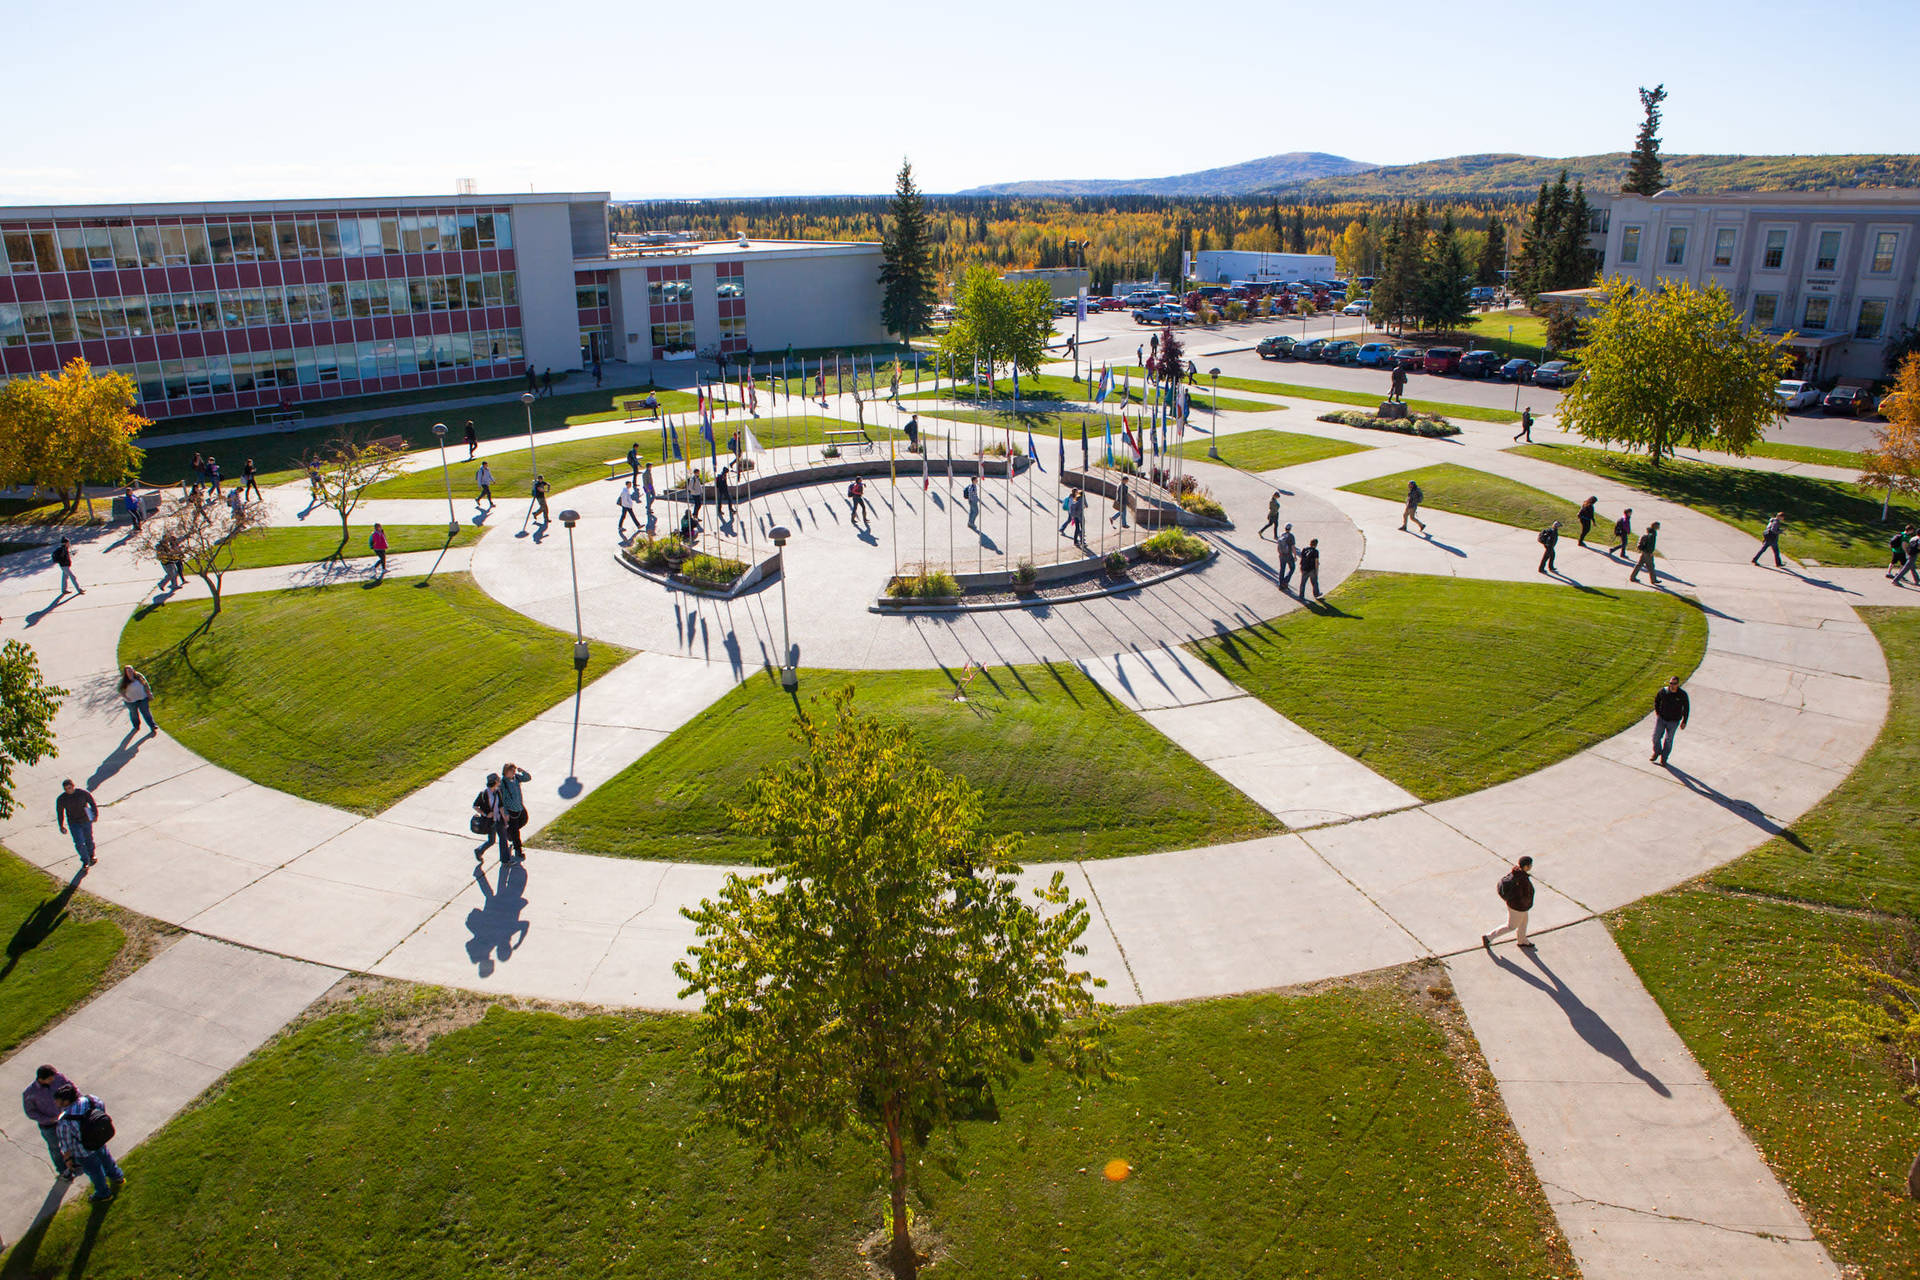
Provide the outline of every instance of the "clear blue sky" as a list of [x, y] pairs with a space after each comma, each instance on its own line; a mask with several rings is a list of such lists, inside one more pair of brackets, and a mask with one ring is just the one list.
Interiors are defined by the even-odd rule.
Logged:
[[742, 0], [729, 4], [348, 0], [317, 5], [95, 0], [80, 7], [13, 5], [6, 24], [9, 81], [0, 149], [0, 203], [450, 192], [463, 176], [487, 191], [610, 190], [618, 196], [885, 191], [905, 154], [929, 192], [1025, 178], [1160, 176], [1303, 149], [1392, 164], [1488, 150], [1558, 155], [1625, 149], [1638, 121], [1636, 86], [1664, 81], [1670, 90], [1664, 138], [1668, 152], [1816, 153], [1920, 150], [1920, 85], [1907, 56], [1920, 44], [1920, 3], [1880, 0], [1791, 5], [1773, 0], [1621, 0], [1572, 6], [1534, 4], [1330, 3], [996, 0], [941, 6], [861, 0], [825, 6]]

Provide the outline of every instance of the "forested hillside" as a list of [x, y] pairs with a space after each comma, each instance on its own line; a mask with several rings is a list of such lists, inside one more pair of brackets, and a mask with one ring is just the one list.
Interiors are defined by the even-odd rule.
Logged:
[[[1552, 183], [1563, 168], [1594, 192], [1618, 191], [1627, 166], [1628, 152], [1557, 158], [1504, 154], [1469, 155], [1279, 185], [1271, 189], [1282, 196], [1315, 202], [1349, 199], [1412, 198], [1533, 198], [1542, 183]], [[1665, 178], [1679, 191], [1754, 190], [1812, 190], [1828, 188], [1920, 186], [1920, 155], [1664, 155]]]

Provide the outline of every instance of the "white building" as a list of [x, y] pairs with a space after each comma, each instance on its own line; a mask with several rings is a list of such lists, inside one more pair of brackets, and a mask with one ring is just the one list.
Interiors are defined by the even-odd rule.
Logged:
[[1228, 250], [1203, 250], [1195, 258], [1194, 276], [1199, 282], [1207, 284], [1229, 284], [1234, 282], [1301, 281], [1327, 281], [1337, 278], [1335, 259], [1329, 255], [1299, 254]]
[[1754, 328], [1784, 336], [1799, 360], [1802, 377], [1883, 377], [1887, 343], [1916, 321], [1916, 281], [1920, 276], [1920, 190], [1854, 189], [1816, 192], [1751, 192], [1693, 195], [1669, 191], [1650, 198], [1628, 195], [1610, 196], [1603, 270], [1650, 289], [1667, 280], [1719, 285]]

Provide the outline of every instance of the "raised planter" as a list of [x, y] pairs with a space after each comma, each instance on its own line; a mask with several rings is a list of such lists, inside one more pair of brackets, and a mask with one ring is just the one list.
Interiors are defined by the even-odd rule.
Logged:
[[[1137, 546], [1121, 550], [1131, 566], [1152, 565], [1152, 571], [1115, 578], [1105, 572], [1105, 555], [1093, 555], [1077, 560], [1036, 567], [1035, 586], [1023, 589], [1014, 583], [1012, 571], [953, 575], [963, 589], [960, 597], [912, 598], [877, 597], [868, 612], [877, 613], [998, 611], [1089, 600], [1150, 586], [1210, 564], [1219, 554], [1211, 547], [1205, 557], [1180, 565], [1162, 565], [1146, 560]], [[1037, 593], [1040, 585], [1098, 572], [1098, 584], [1068, 594], [1043, 597]], [[971, 595], [996, 596], [1012, 590], [1018, 598], [969, 600]]]
[[[751, 492], [757, 496], [780, 490], [851, 479], [886, 477], [890, 471], [888, 459], [882, 454], [875, 457], [843, 458], [815, 463], [795, 470], [756, 474], [750, 484]], [[932, 475], [965, 479], [983, 475], [987, 478], [1008, 478], [1009, 461], [998, 458], [954, 458], [950, 460], [936, 457], [927, 464]], [[893, 469], [901, 477], [921, 475], [921, 459], [916, 455], [911, 463], [896, 458]], [[684, 485], [662, 490], [661, 496], [667, 500], [687, 501], [693, 492]], [[1013, 459], [1012, 473], [1017, 476], [1031, 465], [1031, 459], [1022, 453]], [[708, 483], [698, 487], [704, 502], [712, 502], [716, 495], [715, 485]], [[750, 488], [744, 483], [729, 486], [736, 500]]]
[[[1175, 502], [1157, 497], [1146, 497], [1129, 477], [1129, 492], [1132, 519], [1142, 528], [1157, 529], [1174, 526], [1204, 529], [1225, 529], [1233, 527], [1232, 522], [1188, 511]], [[1117, 498], [1120, 483], [1119, 474], [1102, 469], [1083, 471], [1070, 469], [1062, 473], [1059, 482], [1070, 487], [1078, 487], [1112, 500]]]
[[676, 572], [663, 573], [640, 564], [624, 546], [615, 553], [617, 562], [636, 575], [687, 594], [718, 599], [731, 599], [745, 594], [769, 582], [782, 570], [782, 554], [776, 551], [748, 567], [733, 583], [723, 587], [706, 582], [689, 579]]

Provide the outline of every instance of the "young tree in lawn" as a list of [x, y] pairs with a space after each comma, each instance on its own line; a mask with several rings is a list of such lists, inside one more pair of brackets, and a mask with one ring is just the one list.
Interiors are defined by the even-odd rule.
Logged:
[[1475, 284], [1493, 287], [1501, 282], [1501, 272], [1505, 269], [1506, 231], [1503, 221], [1497, 216], [1490, 219], [1475, 268]]
[[1622, 192], [1651, 197], [1670, 185], [1664, 180], [1659, 133], [1662, 112], [1661, 106], [1667, 96], [1663, 83], [1651, 90], [1641, 87], [1638, 91], [1644, 116], [1630, 158], [1627, 176], [1622, 188]]
[[908, 1145], [992, 1107], [1028, 1063], [1045, 1060], [1088, 1082], [1110, 1078], [1106, 1011], [1091, 994], [1101, 983], [1074, 967], [1090, 915], [1058, 874], [1028, 902], [1019, 891], [1016, 838], [984, 833], [977, 791], [926, 763], [902, 729], [856, 713], [850, 686], [820, 712], [800, 711], [794, 735], [805, 749], [800, 760], [763, 772], [734, 816], [741, 828], [769, 842], [766, 871], [727, 877], [716, 898], [684, 910], [699, 938], [675, 968], [687, 996], [701, 998], [699, 1061], [713, 1115], [779, 1158], [801, 1155], [803, 1136], [814, 1130], [858, 1132], [884, 1144], [890, 1196], [891, 1266], [896, 1276], [914, 1277], [918, 1265], [907, 1220]]
[[46, 683], [40, 672], [35, 651], [22, 641], [10, 639], [0, 646], [0, 820], [12, 817], [16, 807], [14, 795], [16, 764], [34, 765], [46, 757], [57, 756], [53, 727], [54, 719], [68, 690]]
[[213, 604], [206, 625], [221, 611], [224, 574], [233, 567], [237, 543], [249, 533], [264, 526], [270, 517], [265, 503], [257, 499], [234, 506], [226, 499], [214, 496], [210, 489], [197, 489], [165, 506], [161, 512], [144, 524], [133, 545], [136, 557], [160, 564], [177, 559], [184, 570], [200, 578], [208, 590]]
[[1185, 377], [1187, 361], [1184, 348], [1172, 328], [1163, 326], [1159, 348], [1155, 353], [1149, 356], [1149, 372], [1171, 392]]
[[889, 218], [883, 238], [883, 262], [879, 276], [883, 286], [882, 319], [887, 330], [905, 341], [928, 331], [937, 299], [925, 205], [915, 183], [910, 163], [904, 160], [896, 180], [896, 191], [889, 205]]
[[1773, 388], [1788, 368], [1789, 356], [1775, 339], [1750, 332], [1724, 292], [1714, 285], [1701, 289], [1677, 280], [1659, 294], [1637, 289], [1618, 276], [1605, 283], [1606, 303], [1584, 326], [1583, 375], [1563, 396], [1559, 414], [1562, 425], [1584, 438], [1648, 453], [1656, 465], [1681, 445], [1742, 455], [1780, 415]]
[[91, 497], [84, 490], [88, 483], [120, 483], [138, 470], [144, 454], [132, 441], [150, 423], [133, 411], [137, 400], [134, 384], [121, 373], [95, 373], [84, 359], [76, 357], [61, 372], [7, 382], [0, 390], [0, 436], [10, 440], [0, 447], [0, 484], [32, 482], [52, 489], [63, 503], [62, 516], [70, 515], [85, 498], [92, 519]]
[[1878, 431], [1878, 441], [1864, 453], [1865, 464], [1859, 482], [1863, 487], [1883, 489], [1883, 521], [1893, 493], [1920, 497], [1920, 353], [1908, 356], [1899, 369], [1894, 390], [1882, 403], [1881, 411], [1888, 421]]
[[341, 522], [341, 542], [334, 555], [343, 553], [348, 538], [350, 517], [359, 504], [366, 489], [379, 482], [401, 473], [404, 454], [348, 426], [317, 450], [306, 455], [301, 464], [311, 475], [319, 475], [314, 500], [337, 513]]
[[1043, 281], [1030, 281], [1015, 285], [1001, 280], [991, 268], [979, 266], [968, 269], [956, 287], [954, 319], [940, 339], [941, 356], [964, 378], [976, 359], [991, 385], [1001, 365], [1012, 365], [1031, 376], [1037, 374], [1045, 353], [1045, 341], [1052, 331], [1053, 304], [1049, 288]]

